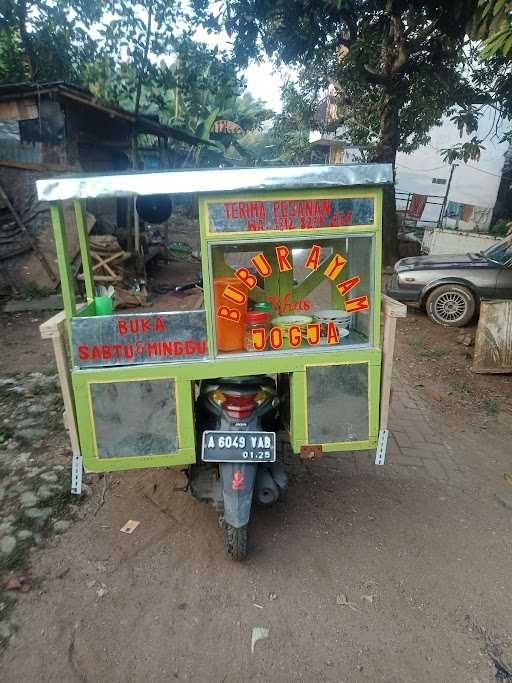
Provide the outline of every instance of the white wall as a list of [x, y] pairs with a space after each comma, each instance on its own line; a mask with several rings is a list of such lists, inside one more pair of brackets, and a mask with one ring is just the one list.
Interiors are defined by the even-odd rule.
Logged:
[[[482, 150], [480, 161], [466, 164], [459, 162], [459, 167], [455, 168], [449, 194], [448, 200], [484, 207], [493, 208], [496, 200], [505, 154], [509, 144], [498, 142], [505, 126], [499, 126], [497, 135], [493, 126], [494, 117], [494, 109], [486, 108], [481, 116], [477, 136], [481, 138], [488, 136], [483, 143], [486, 149]], [[449, 178], [450, 166], [442, 162], [441, 150], [469, 140], [468, 136], [460, 138], [457, 126], [447, 119], [440, 126], [432, 129], [430, 143], [409, 155], [397, 153], [397, 191], [412, 192], [423, 194], [445, 195], [447, 185], [432, 184], [432, 178]], [[427, 206], [422, 218], [437, 220], [440, 207]], [[462, 223], [458, 226], [462, 229], [473, 229], [474, 225]], [[454, 226], [456, 221], [448, 220], [447, 226]]]

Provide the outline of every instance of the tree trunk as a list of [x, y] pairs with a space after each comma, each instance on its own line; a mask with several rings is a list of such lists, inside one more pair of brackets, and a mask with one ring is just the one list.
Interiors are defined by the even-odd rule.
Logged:
[[36, 59], [30, 35], [27, 30], [27, 9], [25, 0], [18, 0], [15, 3], [15, 12], [18, 22], [18, 27], [21, 41], [29, 69], [30, 80], [33, 81], [37, 80], [37, 72]]
[[[379, 138], [375, 151], [373, 161], [392, 164], [394, 180], [395, 174], [396, 153], [400, 142], [400, 110], [403, 99], [403, 70], [408, 62], [409, 54], [402, 18], [393, 0], [387, 0], [386, 7], [386, 13], [388, 17], [388, 25], [384, 34], [381, 48], [382, 68], [379, 78], [383, 91], [380, 104], [380, 125]], [[385, 265], [392, 265], [398, 256], [398, 223], [396, 213], [396, 203], [394, 186], [385, 188], [383, 199], [383, 260]]]
[[[380, 117], [380, 126], [379, 139], [371, 161], [382, 163], [391, 163], [393, 170], [393, 179], [395, 179], [395, 169], [396, 155], [399, 142], [399, 109], [400, 103], [399, 96], [386, 87], [381, 100]], [[396, 210], [395, 188], [393, 186], [384, 188], [383, 199], [383, 261], [385, 265], [393, 265], [398, 256], [398, 224]]]
[[145, 43], [143, 54], [143, 58], [137, 80], [135, 100], [134, 111], [135, 117], [137, 117], [139, 113], [141, 95], [142, 85], [146, 71], [148, 59], [150, 44], [152, 33], [152, 23], [153, 1], [151, 1], [148, 8], [148, 16]]

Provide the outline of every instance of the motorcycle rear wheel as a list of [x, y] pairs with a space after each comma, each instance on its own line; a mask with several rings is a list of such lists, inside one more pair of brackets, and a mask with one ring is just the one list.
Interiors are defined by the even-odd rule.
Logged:
[[248, 535], [248, 525], [238, 528], [224, 522], [224, 550], [227, 558], [236, 561], [241, 561], [245, 559], [247, 555]]

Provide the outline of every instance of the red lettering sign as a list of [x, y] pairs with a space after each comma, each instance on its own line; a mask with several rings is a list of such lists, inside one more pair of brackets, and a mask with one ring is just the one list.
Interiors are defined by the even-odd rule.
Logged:
[[244, 304], [247, 300], [247, 295], [242, 291], [231, 285], [228, 285], [224, 290], [222, 296], [227, 299], [235, 303], [240, 305]]
[[321, 250], [321, 247], [317, 245], [313, 245], [311, 248], [305, 263], [305, 268], [314, 270], [318, 269]]
[[272, 268], [270, 264], [264, 255], [264, 254], [260, 253], [250, 260], [260, 275], [265, 278], [272, 274]]
[[288, 247], [284, 246], [279, 246], [275, 247], [276, 254], [278, 263], [278, 267], [281, 272], [285, 272], [290, 271], [294, 268], [288, 259], [289, 251]]
[[226, 306], [220, 306], [217, 310], [217, 316], [236, 323], [240, 322], [241, 315], [239, 310], [230, 308]]
[[234, 274], [242, 283], [248, 287], [248, 289], [252, 289], [256, 286], [257, 282], [256, 278], [246, 267], [242, 267], [236, 270]]
[[345, 310], [351, 313], [359, 311], [369, 309], [369, 301], [367, 296], [362, 296], [351, 299], [345, 301]]
[[333, 258], [328, 265], [324, 273], [324, 274], [328, 279], [335, 280], [339, 274], [346, 264], [347, 260], [339, 254], [335, 254]]
[[360, 276], [355, 276], [340, 283], [336, 285], [336, 288], [341, 295], [344, 296], [360, 283]]

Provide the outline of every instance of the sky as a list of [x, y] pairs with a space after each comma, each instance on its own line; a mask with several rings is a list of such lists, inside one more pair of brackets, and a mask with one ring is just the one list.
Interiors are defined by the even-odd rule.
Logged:
[[278, 113], [282, 110], [282, 106], [280, 90], [284, 82], [284, 78], [268, 60], [259, 64], [253, 63], [243, 73], [247, 80], [247, 91], [254, 97], [263, 100], [269, 108]]
[[[252, 62], [247, 69], [241, 72], [245, 77], [247, 81], [247, 90], [253, 97], [263, 100], [269, 108], [278, 113], [282, 110], [282, 105], [280, 92], [281, 88], [284, 84], [285, 76], [284, 72], [279, 71], [272, 65], [268, 59], [264, 59], [261, 63]], [[211, 33], [209, 35], [205, 29], [200, 28], [195, 32], [195, 37], [200, 41], [210, 46], [217, 46], [222, 50], [229, 51], [230, 47], [229, 37], [224, 30], [217, 34]]]

